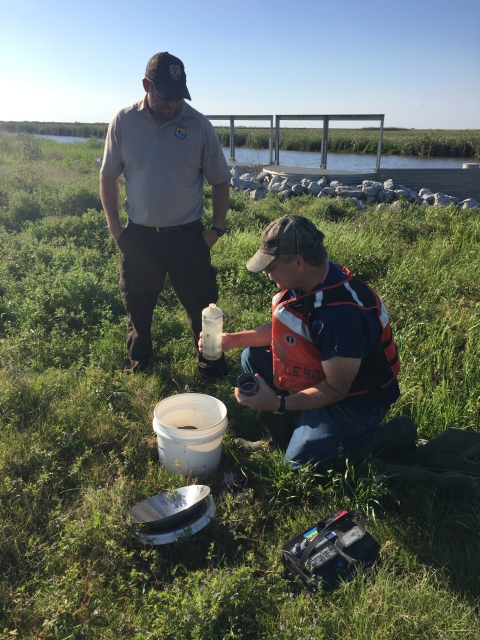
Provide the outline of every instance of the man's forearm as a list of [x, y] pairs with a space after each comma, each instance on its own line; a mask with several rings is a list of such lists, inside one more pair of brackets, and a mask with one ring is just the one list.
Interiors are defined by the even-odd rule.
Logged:
[[234, 333], [225, 333], [222, 339], [222, 344], [225, 350], [229, 350], [233, 348], [240, 348], [270, 346], [271, 342], [272, 323], [268, 323], [251, 330], [247, 330]]
[[225, 224], [226, 217], [229, 206], [229, 182], [225, 182], [220, 184], [212, 186], [212, 197], [213, 219], [213, 225], [219, 228], [223, 229]]
[[300, 411], [314, 409], [324, 407], [341, 400], [345, 397], [345, 394], [340, 392], [331, 386], [326, 379], [314, 387], [309, 388], [290, 395], [286, 397], [286, 410]]
[[111, 177], [100, 174], [100, 195], [106, 218], [108, 227], [115, 241], [117, 240], [122, 230], [120, 222], [119, 207], [120, 197], [119, 178]]

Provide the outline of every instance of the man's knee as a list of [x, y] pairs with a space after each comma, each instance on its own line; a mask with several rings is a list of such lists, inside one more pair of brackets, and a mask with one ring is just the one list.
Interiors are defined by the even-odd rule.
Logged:
[[268, 352], [266, 347], [248, 347], [242, 352], [241, 361], [242, 368], [245, 372], [254, 373], [264, 371], [272, 367], [272, 363], [271, 354]]

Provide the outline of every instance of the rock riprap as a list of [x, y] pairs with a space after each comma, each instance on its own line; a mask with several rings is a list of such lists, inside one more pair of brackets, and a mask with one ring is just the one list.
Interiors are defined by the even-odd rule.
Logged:
[[480, 207], [480, 203], [472, 198], [461, 199], [440, 192], [434, 193], [427, 187], [421, 188], [418, 192], [404, 185], [396, 185], [391, 178], [383, 182], [378, 182], [371, 180], [365, 180], [358, 186], [344, 185], [338, 180], [328, 181], [326, 175], [316, 181], [305, 178], [284, 177], [263, 171], [254, 176], [246, 166], [236, 165], [231, 170], [231, 186], [238, 190], [246, 190], [254, 201], [265, 198], [269, 192], [277, 193], [281, 198], [286, 199], [296, 196], [312, 195], [317, 197], [328, 198], [336, 197], [350, 202], [359, 210], [364, 210], [370, 205], [376, 205], [379, 210], [395, 203], [395, 209], [403, 204], [418, 204], [426, 206], [442, 207], [456, 205], [464, 209]]

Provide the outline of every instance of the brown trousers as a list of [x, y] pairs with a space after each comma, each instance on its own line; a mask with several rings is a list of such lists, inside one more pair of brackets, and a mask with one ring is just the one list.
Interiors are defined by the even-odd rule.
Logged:
[[172, 228], [157, 229], [153, 227], [147, 227], [129, 222], [119, 237], [118, 244], [120, 251], [120, 291], [127, 315], [127, 349], [133, 367], [143, 369], [148, 365], [153, 353], [151, 330], [153, 314], [158, 298], [164, 287], [167, 272], [174, 289], [186, 312], [196, 345], [201, 328], [201, 315], [202, 309], [218, 300], [218, 290], [216, 282], [216, 270], [211, 266], [210, 250], [202, 235], [204, 228], [203, 223], [199, 220], [193, 223]]

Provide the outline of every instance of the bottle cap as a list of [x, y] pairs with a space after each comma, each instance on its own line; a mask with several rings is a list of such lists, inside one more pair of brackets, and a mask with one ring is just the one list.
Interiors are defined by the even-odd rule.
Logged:
[[217, 307], [215, 303], [211, 303], [210, 302], [209, 307], [211, 310], [216, 310]]

